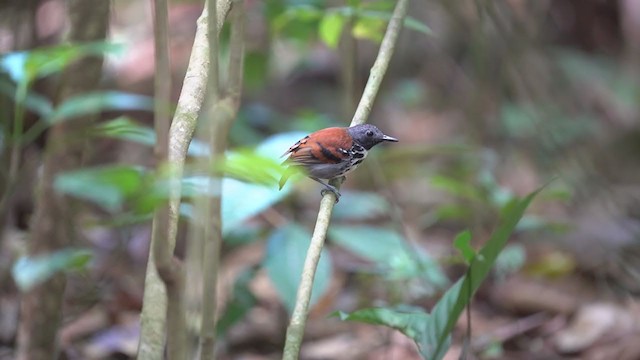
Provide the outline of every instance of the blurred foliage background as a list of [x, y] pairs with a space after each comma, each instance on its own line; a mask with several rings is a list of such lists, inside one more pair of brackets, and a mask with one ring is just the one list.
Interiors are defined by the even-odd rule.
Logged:
[[[473, 234], [469, 246], [478, 248], [494, 229], [505, 205], [547, 183], [497, 262], [490, 282], [482, 288], [469, 316], [459, 322], [450, 356], [460, 353], [467, 320], [471, 320], [473, 352], [480, 358], [514, 359], [545, 358], [640, 359], [640, 347], [635, 341], [640, 313], [635, 301], [640, 285], [640, 121], [640, 3], [636, 0], [458, 0], [412, 1], [400, 41], [370, 120], [401, 143], [376, 148], [359, 170], [349, 176], [335, 211], [314, 291], [313, 308], [302, 355], [306, 359], [418, 359], [416, 346], [391, 331], [325, 317], [335, 310], [350, 312], [362, 307], [408, 305], [430, 309], [441, 294], [464, 271], [464, 260], [455, 249], [453, 239], [466, 228]], [[0, 161], [1, 216], [0, 231], [0, 359], [13, 358], [20, 293], [58, 271], [69, 272], [60, 342], [67, 359], [135, 357], [152, 208], [166, 197], [166, 184], [154, 174], [152, 117], [153, 43], [149, 2], [113, 0], [108, 43], [60, 44], [67, 22], [64, 0], [0, 2]], [[348, 126], [395, 2], [384, 0], [248, 0], [247, 5], [247, 51], [241, 112], [232, 130], [223, 186], [224, 247], [221, 286], [220, 359], [269, 359], [278, 357], [320, 197], [318, 184], [302, 179], [279, 192], [275, 183], [283, 150], [307, 133], [329, 126]], [[23, 258], [48, 128], [51, 124], [87, 114], [100, 117], [90, 131], [69, 140], [89, 143], [83, 168], [57, 177], [55, 190], [81, 199], [79, 238], [74, 247], [41, 259]], [[169, 18], [173, 100], [177, 100], [202, 4], [194, 1], [171, 1]], [[106, 59], [99, 91], [57, 102], [61, 70], [81, 56], [104, 55]], [[190, 201], [202, 195], [208, 180], [187, 167], [181, 228], [194, 216]], [[17, 181], [10, 181], [11, 152], [16, 145], [21, 153]], [[197, 139], [190, 147], [191, 160], [206, 155], [206, 147]], [[181, 229], [177, 252], [184, 254], [185, 231]]]

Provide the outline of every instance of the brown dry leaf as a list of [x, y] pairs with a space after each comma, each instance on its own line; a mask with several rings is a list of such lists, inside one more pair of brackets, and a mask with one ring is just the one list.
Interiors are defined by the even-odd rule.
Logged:
[[613, 338], [633, 332], [639, 319], [631, 313], [618, 305], [609, 303], [596, 303], [583, 306], [577, 313], [575, 317], [568, 327], [557, 334], [554, 339], [555, 344], [559, 352], [564, 353], [573, 353], [580, 352], [590, 347], [600, 340]]
[[139, 323], [139, 314], [120, 314], [121, 323], [103, 331], [94, 336], [84, 348], [83, 351], [85, 359], [102, 359], [111, 358], [113, 354], [123, 354], [130, 357], [135, 357], [137, 350], [140, 330]]
[[74, 341], [78, 339], [89, 335], [105, 328], [109, 325], [110, 321], [108, 312], [104, 306], [98, 305], [92, 308], [74, 320], [64, 325], [60, 332], [60, 341], [62, 346], [65, 347], [69, 345]]
[[371, 348], [380, 345], [371, 338], [367, 339], [356, 339], [352, 334], [343, 333], [330, 337], [314, 341], [308, 341], [303, 344], [301, 351], [301, 359], [309, 360], [332, 359], [336, 360], [359, 359], [363, 358]]
[[412, 340], [398, 331], [388, 329], [388, 339], [387, 344], [372, 351], [366, 359], [371, 360], [403, 359], [410, 360], [418, 360], [422, 359], [413, 340]]
[[491, 293], [492, 301], [497, 305], [516, 312], [532, 313], [539, 312], [545, 312], [565, 314], [571, 314], [581, 303], [584, 300], [563, 286], [553, 286], [554, 282], [550, 280], [544, 281], [529, 278], [521, 276], [513, 276], [504, 282], [496, 285]]

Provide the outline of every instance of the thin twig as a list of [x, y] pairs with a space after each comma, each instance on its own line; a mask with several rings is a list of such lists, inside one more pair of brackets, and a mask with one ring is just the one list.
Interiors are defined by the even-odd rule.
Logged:
[[[244, 4], [241, 0], [234, 4], [230, 44], [230, 58], [228, 72], [229, 79], [227, 83], [229, 95], [221, 98], [218, 62], [218, 40], [215, 34], [210, 35], [209, 41], [211, 51], [210, 92], [213, 105], [210, 114], [209, 132], [210, 160], [208, 168], [209, 174], [217, 163], [223, 159], [227, 144], [228, 133], [232, 123], [237, 114], [241, 90], [244, 53]], [[204, 229], [202, 260], [203, 268], [203, 311], [200, 338], [200, 358], [206, 360], [215, 359], [217, 286], [222, 240], [221, 200], [222, 190], [220, 178], [215, 178], [213, 173], [209, 182], [211, 198], [206, 205], [207, 223]], [[210, 22], [210, 29], [215, 29], [215, 23]], [[210, 6], [210, 11], [215, 11], [215, 7]]]
[[[173, 250], [166, 246], [166, 242], [158, 241], [168, 234], [169, 220], [169, 204], [163, 204], [156, 209], [152, 225], [152, 257], [155, 261], [156, 267], [166, 289], [168, 302], [166, 312], [167, 324], [166, 329], [172, 335], [166, 338], [167, 348], [167, 358], [172, 359], [184, 359], [186, 352], [186, 330], [182, 284], [183, 278], [180, 264], [173, 260]], [[158, 172], [160, 176], [168, 160], [170, 117], [170, 112], [169, 108], [171, 84], [168, 42], [168, 5], [167, 0], [153, 0], [154, 20], [155, 73], [154, 86], [154, 94], [155, 98], [154, 111], [154, 122], [157, 140], [155, 148]], [[160, 344], [162, 339], [156, 339]]]
[[208, 0], [207, 5], [211, 17], [208, 26], [209, 57], [210, 67], [209, 67], [207, 100], [211, 105], [207, 115], [207, 136], [209, 145], [210, 157], [200, 162], [204, 174], [211, 174], [208, 189], [211, 198], [202, 204], [202, 220], [200, 224], [202, 228], [202, 257], [203, 290], [202, 297], [202, 321], [200, 331], [200, 357], [205, 360], [214, 359], [216, 311], [216, 300], [217, 272], [221, 239], [221, 223], [220, 219], [221, 209], [221, 183], [212, 173], [214, 166], [220, 155], [216, 148], [219, 144], [216, 138], [216, 123], [221, 120], [215, 110], [217, 103], [220, 98], [219, 75], [219, 41], [216, 31], [217, 24], [216, 15], [216, 0]]
[[[336, 197], [332, 192], [326, 192], [321, 201], [318, 215], [310, 246], [305, 261], [292, 316], [287, 330], [286, 341], [282, 359], [293, 360], [298, 358], [304, 332], [313, 282], [317, 266], [324, 243]], [[352, 126], [365, 123], [370, 113], [381, 83], [387, 69], [399, 35], [407, 9], [408, 0], [399, 0], [389, 23], [375, 62], [371, 70], [370, 76], [351, 124]]]
[[[29, 86], [29, 82], [23, 82], [18, 85], [14, 109], [13, 134], [12, 132], [8, 174], [4, 186], [3, 193], [0, 197], [0, 230], [3, 229], [6, 220], [6, 216], [9, 211], [12, 196], [15, 187], [18, 182], [23, 140], [22, 136], [24, 120], [24, 104], [27, 94], [27, 90]], [[4, 232], [0, 231], [0, 242]]]
[[357, 81], [356, 77], [357, 73], [357, 42], [352, 33], [355, 20], [355, 16], [352, 14], [346, 22], [343, 30], [342, 41], [340, 45], [341, 49], [341, 66], [342, 84], [344, 91], [343, 99], [344, 101], [343, 109], [345, 117], [348, 116], [354, 112], [356, 107], [356, 87]]

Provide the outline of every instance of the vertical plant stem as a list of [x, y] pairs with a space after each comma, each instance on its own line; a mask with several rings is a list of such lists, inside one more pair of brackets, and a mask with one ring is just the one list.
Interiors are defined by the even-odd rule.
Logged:
[[[336, 199], [335, 195], [331, 192], [326, 192], [321, 201], [317, 219], [310, 245], [304, 265], [303, 271], [296, 298], [294, 309], [287, 331], [286, 341], [283, 353], [283, 359], [293, 360], [298, 358], [303, 337], [315, 273], [328, 228], [331, 215]], [[352, 126], [365, 123], [371, 111], [376, 96], [387, 69], [399, 35], [407, 9], [408, 0], [399, 0], [389, 23], [365, 88], [351, 123]]]
[[[211, 159], [208, 168], [210, 172], [224, 158], [229, 130], [237, 114], [241, 90], [244, 53], [244, 1], [239, 1], [234, 4], [230, 42], [227, 90], [228, 94], [225, 98], [221, 98], [219, 72], [217, 56], [218, 40], [213, 38], [209, 38], [212, 57], [211, 62], [210, 90], [212, 99], [216, 101], [212, 107], [209, 128], [209, 140]], [[217, 290], [221, 245], [222, 247], [222, 221], [221, 212], [222, 178], [212, 176], [210, 183], [210, 193], [212, 197], [207, 205], [207, 220], [211, 224], [205, 224], [203, 253], [203, 312], [200, 339], [200, 349], [201, 359], [215, 359]]]
[[[156, 268], [165, 286], [167, 295], [166, 326], [167, 332], [173, 335], [167, 337], [167, 358], [172, 359], [184, 359], [186, 355], [186, 331], [184, 305], [182, 268], [180, 263], [173, 259], [173, 250], [157, 239], [166, 236], [169, 232], [169, 204], [162, 204], [155, 210], [152, 228], [152, 246], [151, 257], [155, 262]], [[158, 176], [167, 176], [161, 172], [168, 170], [164, 168], [168, 160], [170, 117], [169, 109], [171, 82], [168, 43], [168, 5], [167, 0], [154, 0], [154, 35], [155, 57], [155, 75], [154, 92], [155, 98], [154, 109], [155, 117], [154, 121], [157, 141], [155, 149], [157, 163], [156, 167]]]
[[[197, 22], [197, 27], [188, 67], [183, 82], [182, 89], [169, 131], [168, 146], [168, 153], [170, 184], [168, 209], [169, 209], [166, 227], [167, 231], [163, 233], [156, 231], [152, 237], [152, 249], [158, 242], [164, 247], [163, 251], [173, 254], [175, 246], [178, 224], [181, 193], [180, 180], [182, 176], [188, 148], [194, 133], [197, 124], [197, 120], [204, 103], [209, 65], [209, 46], [207, 38], [208, 24], [208, 14], [206, 7]], [[138, 360], [155, 360], [164, 358], [164, 346], [166, 334], [167, 312], [167, 295], [165, 286], [157, 271], [153, 251], [151, 251], [146, 273], [143, 306], [141, 316], [141, 333], [138, 351]], [[231, 0], [218, 0], [217, 5], [217, 32], [221, 32], [222, 24], [231, 6]]]
[[11, 205], [11, 201], [14, 188], [18, 181], [22, 149], [22, 137], [24, 122], [24, 106], [30, 81], [24, 80], [18, 85], [14, 109], [14, 117], [11, 141], [8, 172], [5, 183], [0, 185], [3, 192], [0, 198], [0, 243], [2, 243], [4, 228], [8, 213]]
[[370, 75], [359, 103], [350, 125], [353, 126], [365, 123], [370, 115], [374, 102], [394, 51], [397, 41], [407, 10], [408, 0], [399, 0], [396, 5], [394, 12], [388, 26], [375, 61], [370, 71]]
[[201, 226], [203, 226], [202, 253], [203, 278], [202, 319], [200, 331], [200, 359], [213, 359], [215, 354], [215, 326], [217, 272], [221, 242], [221, 178], [216, 178], [213, 173], [214, 165], [221, 155], [217, 147], [221, 145], [216, 138], [216, 134], [219, 130], [216, 123], [221, 120], [215, 108], [220, 97], [219, 78], [219, 40], [215, 31], [216, 27], [216, 0], [208, 0], [207, 7], [211, 16], [208, 24], [209, 60], [210, 64], [208, 79], [208, 100], [210, 107], [205, 120], [207, 124], [206, 128], [210, 154], [208, 161], [203, 161], [201, 171], [209, 176], [209, 185], [208, 193], [210, 197], [203, 208]]
[[343, 106], [345, 118], [351, 115], [355, 110], [357, 104], [356, 93], [356, 87], [357, 81], [356, 77], [357, 73], [357, 42], [352, 33], [354, 22], [354, 15], [350, 16], [345, 25], [343, 30], [341, 46], [341, 71], [344, 96], [343, 94], [344, 105]]

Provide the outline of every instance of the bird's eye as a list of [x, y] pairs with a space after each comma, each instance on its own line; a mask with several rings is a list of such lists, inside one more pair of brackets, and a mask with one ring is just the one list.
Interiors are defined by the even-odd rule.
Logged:
[[366, 132], [366, 135], [369, 137], [373, 136], [373, 131], [370, 130]]

